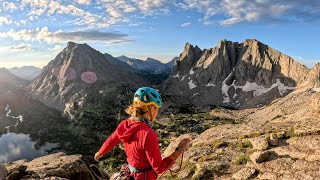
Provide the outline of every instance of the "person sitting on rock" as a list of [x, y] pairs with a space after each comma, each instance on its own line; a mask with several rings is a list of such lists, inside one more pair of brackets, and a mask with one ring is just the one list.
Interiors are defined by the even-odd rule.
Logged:
[[147, 122], [154, 122], [158, 114], [159, 107], [160, 109], [163, 103], [160, 94], [152, 88], [146, 87], [142, 87], [135, 92], [134, 97], [133, 104], [128, 107], [126, 111], [131, 117], [124, 120], [119, 124], [117, 128], [112, 134], [104, 143], [100, 149], [95, 155], [95, 160], [97, 161], [121, 141], [125, 148], [125, 152], [127, 156], [127, 160], [130, 171], [130, 175], [129, 176], [137, 180], [156, 180], [157, 174], [161, 174], [171, 167], [176, 159], [185, 151], [185, 149], [189, 144], [191, 140], [189, 139], [185, 139], [180, 142], [176, 150], [168, 157], [162, 159], [158, 143], [158, 136], [150, 127]]

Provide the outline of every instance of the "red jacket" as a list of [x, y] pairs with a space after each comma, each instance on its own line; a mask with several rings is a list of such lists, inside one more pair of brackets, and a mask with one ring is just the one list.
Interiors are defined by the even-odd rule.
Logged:
[[145, 169], [151, 166], [153, 170], [148, 171], [135, 174], [135, 179], [145, 179], [146, 176], [148, 180], [156, 180], [156, 176], [155, 171], [157, 174], [161, 174], [167, 170], [173, 164], [173, 160], [169, 157], [162, 159], [160, 150], [158, 144], [158, 137], [156, 133], [150, 128], [146, 122], [141, 122], [133, 121], [128, 118], [124, 120], [119, 124], [117, 128], [113, 133], [104, 143], [100, 149], [99, 152], [100, 155], [104, 155], [106, 153], [110, 150], [121, 141], [124, 145], [128, 164], [129, 164], [137, 169]]

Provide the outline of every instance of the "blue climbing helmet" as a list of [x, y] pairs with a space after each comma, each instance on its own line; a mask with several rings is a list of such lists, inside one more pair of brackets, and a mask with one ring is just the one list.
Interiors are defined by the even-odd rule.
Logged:
[[157, 108], [161, 108], [163, 104], [161, 96], [155, 89], [148, 87], [141, 87], [135, 92], [134, 97], [134, 101], [137, 101], [142, 104], [148, 106], [146, 105], [151, 105], [151, 104], [157, 107]]

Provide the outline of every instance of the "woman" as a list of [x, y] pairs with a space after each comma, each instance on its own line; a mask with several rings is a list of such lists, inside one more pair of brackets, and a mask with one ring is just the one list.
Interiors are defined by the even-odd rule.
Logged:
[[154, 89], [147, 87], [142, 87], [135, 92], [133, 104], [128, 107], [125, 111], [131, 116], [121, 122], [113, 133], [105, 142], [100, 149], [95, 155], [95, 160], [97, 161], [105, 154], [121, 141], [124, 145], [131, 176], [137, 180], [156, 180], [157, 174], [161, 174], [171, 167], [174, 162], [190, 143], [190, 139], [185, 139], [180, 142], [177, 149], [168, 157], [162, 159], [160, 150], [158, 144], [158, 135], [151, 129], [147, 123], [148, 120], [154, 122], [158, 114], [159, 107], [160, 109], [163, 103], [160, 94]]

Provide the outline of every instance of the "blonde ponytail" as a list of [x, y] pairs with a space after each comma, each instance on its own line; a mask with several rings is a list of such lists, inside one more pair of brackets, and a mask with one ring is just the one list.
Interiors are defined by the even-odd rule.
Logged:
[[146, 107], [146, 106], [136, 101], [134, 101], [133, 104], [129, 105], [126, 110], [125, 110], [127, 114], [128, 114], [132, 117], [139, 117], [143, 116], [147, 111], [148, 113], [148, 108], [150, 111], [150, 109], [155, 106], [154, 105], [150, 105]]

